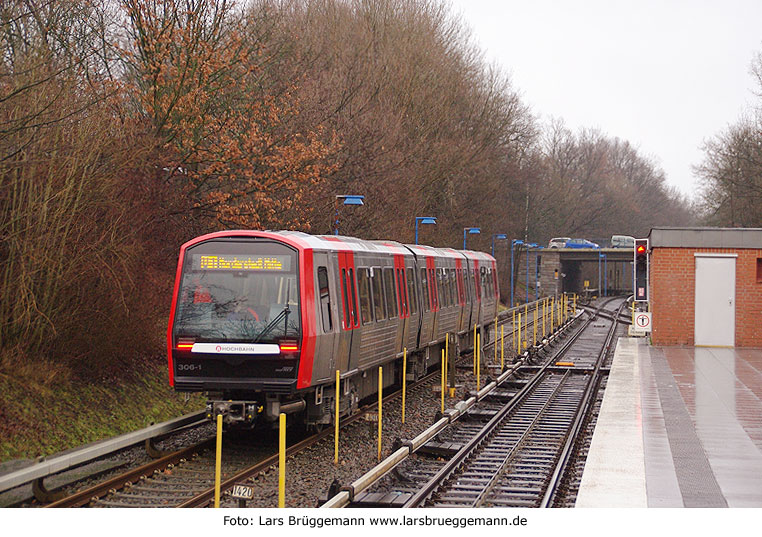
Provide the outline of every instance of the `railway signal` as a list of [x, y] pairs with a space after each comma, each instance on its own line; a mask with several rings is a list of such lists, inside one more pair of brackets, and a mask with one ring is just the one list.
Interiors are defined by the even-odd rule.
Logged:
[[636, 239], [634, 249], [634, 265], [633, 278], [634, 302], [648, 302], [649, 273], [648, 256], [649, 243], [649, 239]]

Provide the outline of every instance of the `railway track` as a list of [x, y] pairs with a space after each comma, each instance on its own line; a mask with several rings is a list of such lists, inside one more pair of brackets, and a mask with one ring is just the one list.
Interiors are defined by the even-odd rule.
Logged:
[[[214, 500], [215, 445], [212, 438], [155, 462], [116, 477], [106, 482], [46, 505], [46, 507], [206, 507]], [[223, 455], [221, 473], [221, 493], [225, 494], [237, 484], [245, 483], [278, 464], [277, 442], [274, 436], [268, 441], [264, 442], [250, 434], [224, 434]], [[287, 456], [291, 457], [333, 436], [333, 428], [308, 436], [304, 436], [288, 447]], [[342, 428], [349, 427], [374, 411], [377, 403], [364, 406], [357, 414], [342, 420]], [[438, 377], [439, 373], [432, 373], [407, 388], [410, 397], [415, 390], [426, 390]], [[400, 396], [400, 392], [392, 392], [384, 398], [384, 405]]]
[[[114, 477], [99, 484], [48, 504], [47, 507], [71, 507], [80, 506], [103, 507], [139, 507], [174, 506], [191, 507], [208, 505], [213, 497], [214, 467], [214, 452], [213, 443], [210, 439]], [[222, 471], [223, 491], [230, 489], [235, 484], [247, 481], [277, 464], [274, 441], [269, 445], [244, 439], [240, 442], [226, 438]], [[289, 455], [297, 453], [333, 434], [332, 429], [316, 435], [302, 439], [289, 448]], [[499, 316], [498, 327], [508, 325], [510, 329], [505, 332], [509, 362], [516, 356], [509, 351], [511, 338], [518, 329], [513, 323], [508, 309]], [[485, 350], [499, 343], [498, 331], [494, 331], [492, 339], [481, 344]], [[353, 420], [361, 419], [363, 414], [372, 411], [375, 405], [370, 405], [352, 419], [344, 420], [345, 425], [351, 424]], [[432, 383], [438, 376], [437, 372], [422, 380], [420, 384]], [[466, 378], [465, 390], [471, 389], [473, 382]], [[525, 325], [532, 331], [533, 319]], [[390, 394], [385, 402], [399, 395]], [[470, 359], [465, 354], [462, 358], [464, 363]]]
[[546, 357], [543, 364], [519, 368], [517, 377], [504, 381], [459, 419], [414, 450], [414, 455], [397, 464], [380, 479], [352, 498], [348, 505], [367, 507], [388, 506], [409, 507], [550, 506], [570, 462], [573, 442], [585, 425], [585, 417], [593, 406], [600, 378], [604, 373], [603, 362], [610, 350], [617, 323], [612, 319], [590, 315], [582, 327], [557, 350]]

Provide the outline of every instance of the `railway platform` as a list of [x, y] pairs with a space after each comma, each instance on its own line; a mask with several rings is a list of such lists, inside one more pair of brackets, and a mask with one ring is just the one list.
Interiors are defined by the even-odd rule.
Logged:
[[607, 386], [576, 501], [576, 507], [762, 507], [762, 350], [700, 347], [650, 347], [645, 339], [619, 338]]

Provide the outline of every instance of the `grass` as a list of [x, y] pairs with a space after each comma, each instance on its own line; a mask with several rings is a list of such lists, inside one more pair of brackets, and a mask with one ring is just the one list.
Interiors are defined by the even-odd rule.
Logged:
[[65, 367], [48, 362], [38, 362], [35, 368], [14, 366], [14, 361], [6, 356], [0, 362], [0, 462], [16, 459], [44, 456], [131, 431], [203, 408], [203, 399], [196, 395], [185, 401], [184, 395], [175, 393], [168, 383], [166, 361], [161, 359], [144, 359], [130, 365], [129, 374], [120, 375], [112, 372], [93, 380], [80, 379]]

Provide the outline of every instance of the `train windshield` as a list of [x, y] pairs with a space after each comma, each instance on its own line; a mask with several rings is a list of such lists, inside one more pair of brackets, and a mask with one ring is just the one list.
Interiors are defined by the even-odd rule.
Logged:
[[259, 241], [207, 241], [187, 250], [183, 268], [173, 332], [176, 338], [189, 337], [198, 342], [275, 342], [285, 339], [299, 339], [301, 330], [300, 321], [297, 267], [298, 260], [296, 251], [280, 243]]

